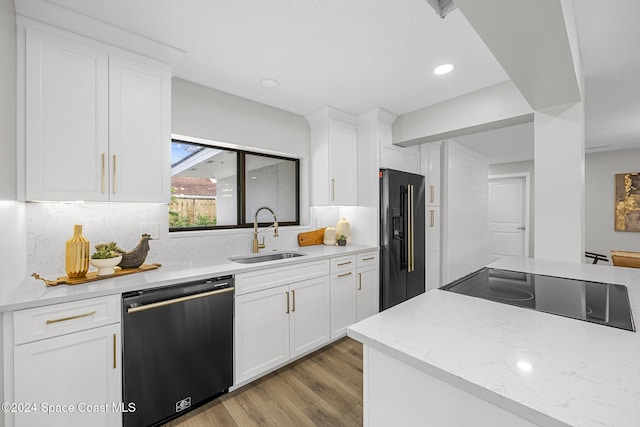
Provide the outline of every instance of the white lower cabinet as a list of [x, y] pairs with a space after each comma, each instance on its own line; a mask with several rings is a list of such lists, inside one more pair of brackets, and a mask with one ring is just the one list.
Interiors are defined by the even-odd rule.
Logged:
[[235, 311], [236, 348], [235, 359], [235, 383], [240, 384], [285, 363], [291, 358], [296, 357], [329, 342], [329, 277], [324, 276], [236, 296]]
[[357, 322], [377, 313], [379, 309], [379, 283], [377, 251], [370, 251], [354, 255], [332, 259], [331, 292], [331, 339], [335, 339], [345, 335], [348, 327]]
[[331, 277], [331, 340], [346, 335], [346, 331], [348, 327], [356, 322], [356, 278], [355, 269], [348, 271], [333, 273]]
[[377, 267], [367, 267], [369, 268], [358, 269], [357, 276], [356, 309], [356, 320], [360, 321], [369, 317], [379, 312], [379, 280]]
[[113, 406], [119, 404], [121, 399], [120, 324], [115, 324], [17, 346], [14, 350], [15, 388], [15, 402], [33, 404], [33, 412], [15, 412], [15, 426], [120, 426], [122, 422], [122, 414]]
[[5, 380], [5, 401], [16, 403], [16, 410], [5, 413], [5, 426], [120, 426], [122, 422], [122, 393], [120, 303], [120, 296], [118, 295], [17, 311], [13, 315], [13, 387], [8, 388]]
[[330, 300], [329, 283], [328, 277], [320, 277], [320, 278], [303, 281], [291, 286], [290, 295], [292, 301], [290, 315], [290, 357], [295, 357], [303, 354], [328, 342], [330, 338], [329, 315]]
[[358, 322], [371, 316], [379, 312], [379, 297], [380, 293], [379, 282], [379, 270], [378, 251], [369, 251], [357, 255], [357, 280], [356, 303], [356, 319]]

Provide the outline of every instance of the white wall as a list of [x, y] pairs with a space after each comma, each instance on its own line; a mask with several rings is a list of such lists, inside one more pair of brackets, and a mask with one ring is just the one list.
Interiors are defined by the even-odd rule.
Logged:
[[584, 109], [583, 102], [575, 104], [551, 108], [535, 112], [534, 128], [535, 194], [536, 201], [535, 212], [536, 223], [535, 234], [536, 243], [534, 257], [569, 262], [583, 262], [585, 246], [585, 177], [584, 160], [585, 150], [584, 127]]
[[184, 135], [291, 155], [300, 158], [300, 196], [301, 224], [308, 224], [310, 131], [306, 119], [302, 116], [288, 112], [177, 78], [172, 79], [172, 132]]
[[19, 280], [25, 276], [26, 272], [26, 232], [24, 210], [24, 204], [16, 201], [16, 88], [16, 34], [14, 2], [10, 0], [0, 0], [0, 55], [2, 59], [0, 63], [0, 127], [0, 222], [2, 226], [2, 244], [0, 251], [0, 303], [15, 288]]
[[523, 173], [529, 173], [530, 179], [530, 203], [529, 216], [530, 220], [529, 231], [530, 236], [529, 243], [529, 253], [531, 257], [533, 256], [535, 247], [535, 196], [535, 184], [534, 161], [526, 161], [489, 165], [489, 176]]
[[0, 64], [0, 113], [0, 168], [0, 200], [16, 200], [16, 194], [16, 31], [14, 1], [10, 0], [0, 0], [0, 52], [2, 60]]
[[487, 249], [488, 241], [488, 187], [487, 182], [489, 170], [487, 159], [475, 152], [451, 140], [444, 142], [443, 201], [442, 223], [443, 229], [443, 276], [442, 283], [447, 283], [485, 266], [488, 261]]
[[432, 142], [507, 126], [532, 121], [532, 110], [513, 82], [507, 81], [489, 87], [399, 116], [393, 124], [393, 143], [404, 146]]
[[614, 175], [619, 173], [634, 172], [640, 171], [640, 148], [588, 154], [585, 159], [586, 183], [586, 241], [585, 250], [592, 252], [601, 253], [609, 256], [611, 250], [619, 250], [640, 251], [640, 233], [634, 232], [620, 232], [614, 230], [615, 214], [615, 192]]

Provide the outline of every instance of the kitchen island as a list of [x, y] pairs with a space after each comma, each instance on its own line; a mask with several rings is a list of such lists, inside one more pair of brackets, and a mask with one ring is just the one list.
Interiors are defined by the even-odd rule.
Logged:
[[[364, 425], [414, 425], [459, 426], [475, 425], [510, 426], [639, 426], [640, 420], [640, 337], [638, 333], [436, 289], [349, 327], [348, 335], [364, 344]], [[492, 268], [627, 285], [632, 314], [640, 313], [640, 270], [596, 265], [562, 263], [528, 258], [506, 258], [490, 264]]]

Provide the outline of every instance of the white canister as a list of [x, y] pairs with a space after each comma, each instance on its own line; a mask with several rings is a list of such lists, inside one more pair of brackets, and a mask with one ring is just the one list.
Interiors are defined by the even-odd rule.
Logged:
[[336, 233], [338, 236], [342, 236], [341, 235], [346, 237], [347, 244], [351, 244], [351, 232], [350, 223], [344, 218], [342, 218], [342, 219], [338, 221], [336, 228]]
[[324, 235], [324, 242], [323, 240], [324, 245], [335, 245], [336, 243], [336, 229], [330, 226], [325, 228]]

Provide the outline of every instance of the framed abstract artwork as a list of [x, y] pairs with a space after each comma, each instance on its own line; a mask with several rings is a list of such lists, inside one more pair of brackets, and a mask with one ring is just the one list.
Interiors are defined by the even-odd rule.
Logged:
[[615, 231], [640, 232], [640, 172], [634, 172], [630, 173], [615, 174]]

